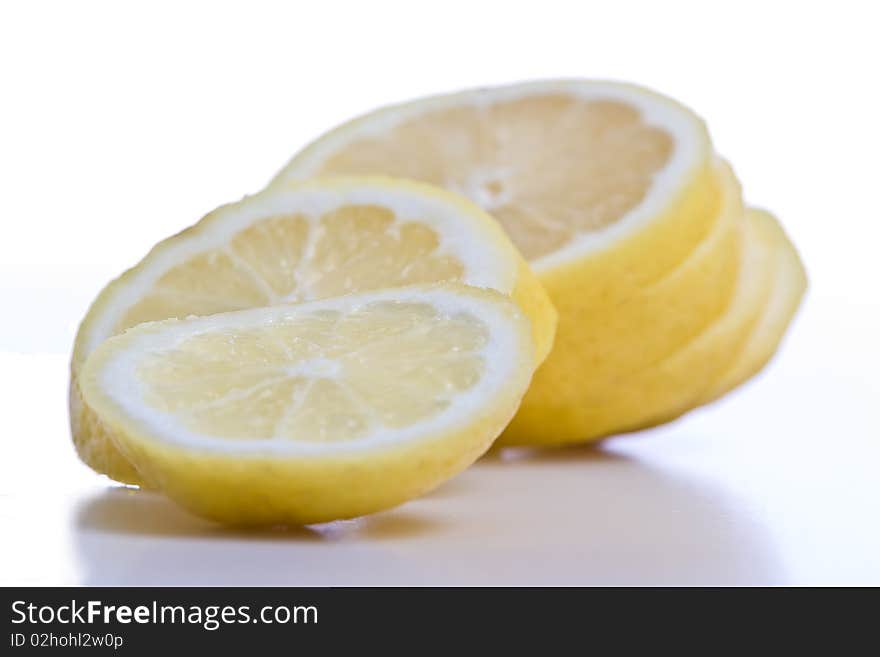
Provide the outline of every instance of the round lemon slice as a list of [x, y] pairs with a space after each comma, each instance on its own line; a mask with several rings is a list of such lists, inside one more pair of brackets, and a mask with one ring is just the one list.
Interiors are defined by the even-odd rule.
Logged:
[[486, 451], [516, 410], [536, 364], [530, 322], [513, 300], [495, 292], [450, 283], [359, 293], [293, 305], [279, 305], [197, 318], [146, 323], [102, 343], [88, 359], [80, 377], [83, 399], [112, 432], [125, 455], [149, 483], [192, 512], [223, 522], [241, 524], [313, 523], [357, 516], [392, 507], [428, 490], [465, 468]]
[[81, 400], [78, 387], [79, 372], [87, 357], [106, 339], [143, 322], [313, 300], [354, 292], [412, 284], [452, 281], [497, 291], [513, 297], [531, 321], [538, 362], [547, 355], [553, 340], [557, 314], [540, 283], [495, 220], [468, 200], [427, 185], [375, 177], [313, 181], [282, 190], [270, 190], [215, 210], [196, 225], [158, 244], [140, 263], [107, 286], [96, 299], [79, 328], [71, 365], [70, 411], [73, 438], [81, 458], [94, 469], [122, 482], [141, 483], [139, 474], [115, 447], [113, 435]]
[[428, 182], [465, 195], [495, 216], [538, 272], [551, 271], [648, 231], [641, 239], [675, 235], [662, 253], [654, 254], [652, 266], [643, 266], [628, 282], [639, 282], [640, 275], [649, 277], [676, 263], [706, 231], [718, 204], [718, 190], [712, 176], [712, 146], [702, 120], [673, 100], [634, 85], [591, 80], [550, 80], [434, 96], [376, 110], [324, 134], [294, 157], [269, 185], [280, 188], [292, 181], [331, 174], [384, 174]]
[[617, 406], [617, 390], [629, 377], [680, 350], [722, 314], [736, 286], [740, 232], [730, 228], [742, 215], [740, 189], [728, 167], [718, 162], [703, 122], [686, 108], [672, 100], [636, 86], [602, 81], [567, 80], [536, 82], [437, 96], [380, 109], [330, 131], [297, 154], [269, 185], [277, 189], [312, 175], [382, 173], [429, 182], [464, 194], [496, 217], [535, 270], [560, 314], [554, 349], [539, 371], [505, 439], [518, 444], [562, 444], [595, 439], [630, 425], [634, 418], [627, 413], [597, 424], [592, 409], [600, 405]]

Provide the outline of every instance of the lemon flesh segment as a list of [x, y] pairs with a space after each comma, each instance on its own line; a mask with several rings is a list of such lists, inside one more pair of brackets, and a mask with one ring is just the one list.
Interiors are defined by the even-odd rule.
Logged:
[[389, 508], [427, 491], [467, 467], [486, 450], [515, 412], [536, 364], [530, 322], [509, 296], [450, 283], [361, 293], [287, 306], [281, 305], [188, 319], [147, 323], [103, 342], [88, 359], [80, 378], [84, 400], [113, 432], [124, 453], [145, 478], [179, 504], [204, 517], [235, 524], [300, 524], [348, 518]]
[[797, 251], [776, 218], [767, 211], [752, 209], [749, 216], [766, 248], [772, 250], [774, 261], [773, 279], [768, 291], [767, 298], [759, 319], [752, 328], [743, 346], [730, 365], [706, 393], [704, 402], [714, 400], [740, 385], [759, 372], [774, 355], [800, 305], [807, 288], [807, 276]]
[[80, 326], [72, 359], [70, 402], [72, 434], [81, 458], [94, 469], [126, 483], [142, 483], [142, 479], [115, 447], [112, 435], [82, 402], [77, 383], [79, 371], [89, 354], [104, 340], [140, 323], [312, 300], [359, 291], [450, 280], [498, 291], [514, 298], [531, 321], [538, 361], [551, 350], [557, 314], [541, 284], [495, 220], [465, 199], [427, 185], [374, 177], [314, 181], [258, 194], [212, 212], [193, 227], [158, 244], [139, 264], [103, 289]]

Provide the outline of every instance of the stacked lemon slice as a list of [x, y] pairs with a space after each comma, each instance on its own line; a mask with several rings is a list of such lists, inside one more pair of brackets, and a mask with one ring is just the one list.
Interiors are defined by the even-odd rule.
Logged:
[[141, 476], [186, 508], [211, 519], [240, 524], [311, 523], [360, 515], [393, 506], [428, 490], [469, 465], [487, 449], [515, 411], [534, 368], [534, 349], [528, 320], [508, 297], [452, 283], [367, 292], [302, 303], [211, 315], [186, 321], [169, 320], [143, 324], [100, 345], [81, 372], [81, 388], [94, 413], [110, 427], [116, 445], [136, 464]]
[[744, 206], [739, 185], [729, 165], [715, 154], [704, 124], [683, 106], [638, 87], [603, 82], [543, 82], [436, 97], [379, 110], [332, 131], [298, 154], [263, 192], [214, 211], [191, 228], [158, 244], [141, 262], [102, 290], [79, 329], [71, 366], [70, 408], [73, 439], [84, 462], [117, 480], [156, 488], [199, 515], [234, 523], [307, 523], [359, 515], [387, 508], [428, 490], [469, 465], [499, 437], [500, 444], [547, 445], [583, 442], [664, 422], [722, 395], [757, 372], [772, 357], [807, 285], [798, 256], [773, 216]]
[[770, 358], [802, 295], [807, 281], [796, 254], [772, 216], [743, 208], [740, 188], [729, 166], [715, 154], [703, 122], [677, 102], [631, 85], [589, 81], [547, 81], [440, 96], [382, 109], [354, 120], [318, 139], [294, 158], [271, 183], [276, 189], [302, 178], [343, 173], [382, 173], [429, 182], [466, 195], [496, 217], [535, 270], [560, 313], [556, 347], [537, 373], [518, 414], [501, 439], [506, 444], [560, 444], [585, 441], [666, 421], [740, 384]]

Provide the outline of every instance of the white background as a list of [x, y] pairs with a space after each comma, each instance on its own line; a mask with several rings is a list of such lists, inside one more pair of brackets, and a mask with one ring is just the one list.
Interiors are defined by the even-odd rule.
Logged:
[[[877, 19], [869, 2], [450, 2], [315, 2], [280, 3], [4, 2], [0, 11], [0, 222], [0, 389], [2, 433], [0, 460], [0, 583], [591, 583], [737, 583], [880, 584], [880, 423], [878, 419], [878, 267], [880, 150]], [[638, 82], [680, 99], [707, 119], [718, 150], [733, 162], [749, 202], [778, 212], [801, 252], [811, 279], [810, 293], [779, 356], [759, 379], [722, 402], [662, 429], [610, 441], [601, 449], [484, 461], [431, 496], [369, 519], [288, 533], [239, 535], [196, 521], [157, 498], [116, 488], [78, 463], [69, 444], [66, 410], [67, 361], [77, 322], [103, 283], [137, 261], [154, 242], [189, 225], [215, 206], [259, 189], [298, 148], [330, 126], [378, 105], [431, 93], [543, 77], [604, 77]]]

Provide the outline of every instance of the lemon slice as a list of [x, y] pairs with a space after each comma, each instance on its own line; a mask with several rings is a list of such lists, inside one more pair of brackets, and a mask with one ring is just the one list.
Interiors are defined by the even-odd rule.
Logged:
[[83, 399], [115, 434], [117, 442], [145, 478], [181, 505], [205, 517], [236, 524], [311, 523], [358, 516], [394, 506], [428, 490], [467, 467], [486, 450], [512, 416], [530, 380], [535, 363], [530, 323], [515, 303], [499, 293], [453, 284], [439, 284], [360, 293], [289, 306], [281, 305], [188, 319], [146, 323], [101, 343], [88, 360], [80, 376]]
[[531, 321], [538, 362], [547, 355], [554, 337], [556, 313], [542, 287], [496, 221], [468, 200], [427, 185], [374, 177], [314, 181], [283, 190], [267, 191], [215, 210], [191, 228], [158, 244], [139, 264], [106, 287], [93, 304], [80, 327], [73, 352], [70, 400], [72, 433], [81, 458], [94, 469], [122, 482], [142, 483], [138, 473], [116, 449], [112, 435], [81, 401], [77, 383], [79, 371], [88, 356], [106, 339], [142, 322], [313, 300], [357, 291], [449, 280], [512, 295]]
[[[429, 182], [465, 195], [495, 216], [537, 271], [546, 271], [573, 262], [651, 227], [650, 232], [676, 233], [679, 248], [655, 255], [654, 269], [661, 269], [703, 234], [717, 204], [711, 177], [712, 149], [704, 124], [686, 108], [667, 98], [633, 85], [589, 80], [542, 81], [431, 97], [381, 109], [353, 120], [319, 138], [292, 159], [269, 186], [280, 187], [291, 181], [331, 174], [384, 174]], [[656, 221], [662, 214], [671, 224]]]

